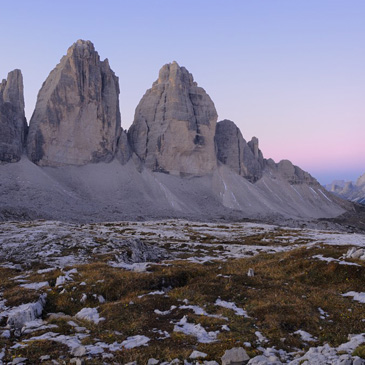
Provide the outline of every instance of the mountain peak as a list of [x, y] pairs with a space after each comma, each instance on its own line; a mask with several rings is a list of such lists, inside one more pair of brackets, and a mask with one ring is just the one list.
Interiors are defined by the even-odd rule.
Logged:
[[185, 67], [181, 66], [175, 61], [171, 63], [166, 64], [159, 70], [159, 77], [156, 83], [159, 84], [170, 83], [176, 85], [184, 85], [189, 87], [198, 85], [194, 82], [193, 76]]

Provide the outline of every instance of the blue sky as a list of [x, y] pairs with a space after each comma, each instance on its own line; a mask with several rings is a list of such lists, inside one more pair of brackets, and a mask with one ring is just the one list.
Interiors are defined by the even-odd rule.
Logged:
[[128, 128], [132, 122], [135, 108], [142, 96], [156, 78], [162, 65], [175, 60], [190, 71], [199, 85], [205, 89], [215, 103], [220, 120], [231, 119], [239, 126], [246, 140], [257, 135], [264, 156], [275, 160], [288, 159], [314, 175], [323, 184], [335, 178], [355, 179], [365, 171], [365, 1], [309, 0], [221, 0], [170, 1], [162, 0], [98, 1], [0, 0], [2, 35], [0, 39], [0, 78], [5, 78], [10, 69], [21, 68], [24, 78], [27, 116], [29, 120], [34, 108], [38, 91], [46, 78], [70, 45], [78, 39], [87, 39], [93, 42], [102, 59], [108, 58], [112, 68], [119, 77], [121, 90], [120, 101], [123, 128]]

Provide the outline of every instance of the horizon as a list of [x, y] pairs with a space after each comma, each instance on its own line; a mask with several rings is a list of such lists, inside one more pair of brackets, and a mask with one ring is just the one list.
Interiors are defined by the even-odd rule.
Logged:
[[[286, 158], [310, 173], [323, 185], [339, 179], [354, 181], [364, 173], [365, 93], [364, 47], [360, 47], [365, 35], [365, 3], [358, 1], [343, 2], [339, 1], [308, 1], [271, 3], [267, 1], [253, 3], [230, 1], [223, 5], [218, 1], [186, 1], [182, 7], [163, 0], [126, 2], [108, 1], [102, 5], [95, 1], [80, 1], [75, 4], [68, 0], [59, 5], [40, 0], [32, 2], [19, 1], [3, 4], [3, 28], [10, 29], [18, 23], [17, 30], [0, 40], [1, 48], [4, 52], [0, 64], [0, 79], [4, 79], [11, 70], [18, 68], [23, 72], [27, 123], [35, 107], [37, 94], [42, 84], [67, 50], [78, 38], [92, 41], [102, 60], [108, 58], [112, 69], [119, 78], [122, 127], [127, 130], [133, 121], [134, 110], [145, 92], [157, 78], [159, 69], [165, 64], [175, 60], [192, 74], [198, 85], [204, 88], [215, 104], [220, 120], [229, 119], [235, 122], [246, 140], [258, 137], [265, 158], [272, 158], [277, 162]], [[107, 5], [114, 8], [111, 13]]]

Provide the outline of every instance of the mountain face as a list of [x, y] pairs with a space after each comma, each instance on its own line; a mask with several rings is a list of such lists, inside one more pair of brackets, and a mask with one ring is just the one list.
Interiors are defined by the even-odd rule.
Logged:
[[[50, 74], [39, 92], [36, 106], [31, 120], [26, 143], [28, 158], [23, 158], [17, 163], [0, 165], [0, 219], [23, 217], [81, 221], [134, 219], [141, 217], [147, 219], [171, 217], [189, 219], [235, 219], [265, 217], [283, 217], [287, 219], [334, 217], [352, 209], [352, 205], [325, 191], [313, 177], [287, 160], [276, 163], [271, 159], [265, 159], [259, 148], [259, 141], [255, 136], [247, 143], [235, 123], [226, 119], [217, 124], [217, 114], [214, 104], [206, 92], [194, 82], [193, 76], [183, 67], [174, 62], [161, 67], [158, 79], [142, 98], [136, 109], [134, 121], [127, 134], [120, 126], [119, 96], [119, 83], [107, 60], [101, 61], [91, 42], [79, 40], [69, 48], [67, 54]], [[0, 162], [14, 162], [20, 159], [27, 130], [24, 114], [23, 84], [20, 71], [15, 70], [0, 85]], [[363, 175], [355, 187], [360, 191], [365, 184]]]
[[50, 74], [44, 83], [39, 93], [34, 113], [31, 119], [27, 144], [28, 155], [30, 160], [41, 166], [80, 165], [92, 162], [111, 161], [116, 153], [118, 139], [121, 134], [121, 120], [118, 101], [119, 89], [118, 79], [110, 68], [108, 60], [101, 61], [99, 56], [91, 42], [79, 40], [68, 49], [67, 54]]
[[325, 187], [327, 190], [340, 197], [360, 204], [365, 204], [365, 173], [359, 177], [356, 182], [340, 180], [336, 180], [331, 183], [326, 185]]
[[5, 162], [16, 162], [20, 160], [22, 154], [25, 141], [25, 137], [27, 132], [27, 125], [24, 110], [23, 77], [20, 70], [14, 70], [8, 74], [7, 80], [3, 80], [0, 84], [0, 161]]
[[253, 183], [262, 178], [264, 171], [269, 172], [275, 175], [279, 175], [291, 184], [303, 184], [318, 185], [318, 182], [308, 173], [304, 171], [297, 166], [293, 165], [289, 160], [283, 160], [276, 164], [272, 159], [264, 159], [263, 155], [259, 147], [259, 141], [255, 136], [247, 144], [241, 132], [234, 122], [228, 120], [224, 120], [217, 123], [215, 139], [217, 147], [217, 157], [219, 161], [228, 166], [234, 171], [248, 180]]
[[262, 153], [258, 147], [258, 139], [254, 136], [251, 141], [247, 143], [243, 137], [241, 132], [237, 126], [231, 120], [224, 120], [217, 123], [216, 129], [215, 140], [217, 148], [217, 157], [219, 161], [228, 166], [234, 171], [248, 180], [252, 182], [255, 182], [261, 178], [264, 167], [264, 161]]
[[162, 67], [159, 73], [159, 78], [145, 94], [136, 109], [134, 121], [128, 132], [129, 139], [132, 149], [148, 169], [161, 172], [167, 172], [174, 175], [203, 175], [212, 172], [217, 166], [214, 139], [217, 117], [217, 113], [214, 104], [206, 92], [194, 82], [193, 77], [186, 69], [173, 62]]

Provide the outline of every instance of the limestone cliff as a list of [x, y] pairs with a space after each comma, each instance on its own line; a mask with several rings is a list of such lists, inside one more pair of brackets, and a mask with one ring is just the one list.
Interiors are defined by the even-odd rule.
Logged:
[[3, 80], [0, 84], [0, 161], [5, 162], [16, 162], [20, 160], [22, 154], [25, 141], [25, 137], [27, 132], [27, 125], [24, 110], [23, 78], [20, 70], [14, 70], [8, 74], [7, 80]]
[[166, 172], [176, 175], [202, 175], [213, 172], [217, 165], [215, 151], [214, 137], [217, 118], [217, 114], [214, 104], [206, 92], [194, 82], [193, 77], [186, 69], [173, 62], [162, 67], [159, 73], [159, 78], [145, 94], [136, 109], [134, 121], [128, 133], [130, 143], [132, 149], [144, 163], [147, 168], [155, 171]]
[[93, 45], [90, 41], [79, 40], [68, 49], [67, 54], [50, 74], [44, 83], [39, 93], [34, 113], [31, 119], [27, 144], [28, 157], [40, 166], [81, 165], [92, 162], [109, 161], [113, 158], [116, 152], [121, 122], [118, 99], [119, 91], [119, 84], [118, 79], [110, 68], [108, 60], [100, 61], [100, 58]]
[[252, 182], [255, 182], [261, 178], [264, 165], [264, 161], [262, 153], [259, 149], [258, 144], [258, 139], [254, 136], [251, 141], [247, 143], [243, 137], [241, 132], [234, 122], [228, 120], [224, 120], [217, 123], [216, 130], [215, 139], [217, 147], [217, 156], [218, 160], [227, 165], [237, 173]]

